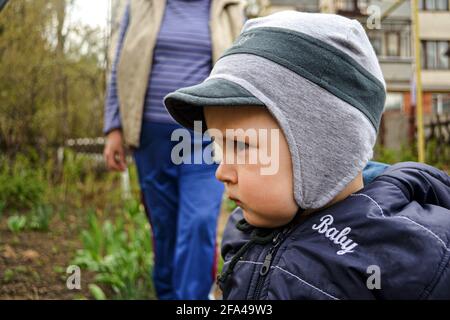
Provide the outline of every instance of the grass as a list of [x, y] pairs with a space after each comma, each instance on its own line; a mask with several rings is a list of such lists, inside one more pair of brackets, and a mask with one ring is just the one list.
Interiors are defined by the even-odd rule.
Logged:
[[[52, 220], [64, 221], [79, 244], [79, 250], [74, 252], [72, 261], [67, 261], [67, 265], [59, 265], [49, 269], [66, 278], [65, 272], [57, 273], [71, 264], [76, 264], [94, 274], [88, 286], [91, 297], [98, 299], [150, 299], [154, 297], [151, 275], [153, 261], [150, 229], [145, 212], [137, 200], [132, 199], [124, 203], [120, 187], [120, 174], [107, 172], [89, 159], [66, 150], [64, 166], [60, 167], [50, 158], [44, 163], [32, 160], [25, 156], [19, 156], [14, 159], [0, 158], [0, 218], [5, 219], [7, 230], [16, 235], [23, 232], [38, 231], [49, 234], [49, 241], [58, 236], [52, 228]], [[138, 199], [139, 194], [136, 169], [131, 166], [130, 171], [132, 186], [132, 194]], [[8, 280], [15, 279], [18, 272], [13, 265], [4, 270], [2, 277]], [[49, 251], [56, 252], [60, 250], [57, 243]], [[10, 245], [15, 246], [20, 244], [10, 241]], [[55, 281], [62, 281], [57, 276]], [[25, 242], [20, 246], [28, 246]], [[57, 215], [58, 219], [52, 219]], [[86, 297], [80, 294], [80, 298]]]

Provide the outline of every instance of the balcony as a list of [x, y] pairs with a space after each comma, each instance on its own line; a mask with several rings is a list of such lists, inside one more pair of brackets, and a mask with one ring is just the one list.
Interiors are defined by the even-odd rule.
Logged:
[[368, 0], [337, 0], [335, 3], [336, 12], [337, 14], [349, 17], [355, 18], [362, 17], [367, 15], [366, 12], [368, 4]]

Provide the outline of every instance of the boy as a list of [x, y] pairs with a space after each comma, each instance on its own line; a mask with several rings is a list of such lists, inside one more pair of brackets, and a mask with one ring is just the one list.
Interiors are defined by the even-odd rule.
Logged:
[[[363, 28], [357, 21], [335, 15], [302, 13], [287, 11], [247, 21], [238, 40], [217, 62], [209, 78], [199, 85], [181, 89], [165, 97], [165, 104], [172, 116], [182, 125], [191, 128], [196, 120], [206, 123], [209, 132], [221, 148], [223, 160], [216, 172], [217, 178], [225, 183], [228, 194], [239, 206], [232, 214], [226, 227], [222, 243], [222, 253], [225, 263], [219, 282], [225, 299], [450, 299], [450, 176], [426, 164], [402, 163], [391, 166], [368, 184], [364, 184], [362, 171], [371, 158], [385, 99], [385, 84], [377, 59]], [[261, 155], [276, 159], [275, 171], [264, 175], [263, 170], [268, 163]], [[252, 154], [259, 156], [252, 162]]]

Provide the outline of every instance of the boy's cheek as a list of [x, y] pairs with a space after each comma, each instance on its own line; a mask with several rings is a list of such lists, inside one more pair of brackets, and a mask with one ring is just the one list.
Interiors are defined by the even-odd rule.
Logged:
[[275, 179], [273, 180], [266, 177], [259, 179], [252, 179], [251, 184], [245, 184], [239, 185], [239, 190], [242, 191], [240, 199], [249, 210], [248, 214], [253, 214], [259, 217], [259, 219], [273, 223], [277, 221], [279, 225], [290, 221], [298, 210], [298, 206], [295, 201], [292, 194], [292, 188], [280, 183], [279, 179]]
[[262, 183], [254, 186], [254, 192], [249, 192], [249, 189], [242, 189], [245, 190], [241, 197], [241, 201], [251, 209], [256, 212], [269, 217], [279, 215], [284, 213], [288, 208], [286, 205], [287, 198], [285, 194], [281, 194], [277, 192], [271, 192], [272, 187], [268, 184]]

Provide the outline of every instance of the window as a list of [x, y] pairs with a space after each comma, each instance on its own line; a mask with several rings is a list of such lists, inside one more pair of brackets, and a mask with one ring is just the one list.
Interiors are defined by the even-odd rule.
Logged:
[[439, 11], [448, 11], [449, 7], [448, 6], [448, 0], [419, 0], [419, 8], [420, 10]]
[[432, 98], [433, 108], [433, 112], [438, 114], [449, 113], [450, 113], [450, 94], [433, 94]]
[[386, 43], [386, 52], [387, 56], [399, 56], [400, 54], [400, 38], [399, 33], [393, 32], [388, 32], [390, 33], [386, 33], [386, 39], [385, 37]]
[[428, 10], [435, 10], [436, 8], [436, 1], [434, 0], [425, 0], [425, 8]]
[[349, 12], [353, 12], [356, 11], [357, 3], [357, 1], [351, 0], [338, 0], [337, 3], [337, 9], [341, 11]]
[[426, 69], [436, 69], [437, 64], [436, 59], [437, 56], [436, 51], [436, 42], [432, 41], [427, 41], [425, 44], [425, 49], [424, 53], [425, 59], [425, 63]]
[[437, 64], [438, 68], [445, 69], [449, 69], [449, 42], [441, 41], [437, 43]]
[[385, 110], [401, 110], [403, 107], [403, 94], [399, 93], [387, 93], [386, 97], [385, 106]]
[[372, 36], [374, 37], [370, 37], [370, 41], [377, 56], [381, 56], [382, 54], [382, 41], [380, 37], [378, 37]]
[[436, 10], [447, 11], [449, 9], [448, 6], [449, 5], [448, 0], [436, 0]]
[[446, 70], [450, 69], [449, 56], [450, 55], [449, 48], [449, 41], [422, 41], [422, 64], [424, 69], [442, 69]]
[[378, 57], [389, 58], [393, 57], [396, 61], [399, 58], [411, 58], [411, 44], [410, 30], [409, 26], [402, 24], [387, 24], [383, 26], [383, 30], [368, 30], [367, 34], [375, 52]]
[[336, 8], [338, 12], [343, 14], [348, 13], [361, 13], [366, 11], [368, 5], [368, 1], [366, 0], [337, 0], [336, 3]]
[[410, 31], [406, 32], [402, 32], [401, 34], [400, 43], [400, 56], [405, 57], [411, 57], [411, 35]]

